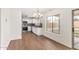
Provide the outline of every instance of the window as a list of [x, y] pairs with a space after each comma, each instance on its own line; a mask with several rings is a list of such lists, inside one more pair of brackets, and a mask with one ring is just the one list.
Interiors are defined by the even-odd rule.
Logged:
[[59, 15], [55, 15], [55, 17], [54, 15], [52, 19], [53, 21], [53, 32], [58, 33], [60, 33], [60, 26], [59, 22], [60, 24], [59, 19], [60, 18]]
[[60, 33], [60, 24], [59, 19], [60, 21], [60, 16], [59, 15], [55, 15], [53, 16], [49, 16], [47, 19], [47, 23], [46, 28], [47, 26], [47, 31], [56, 33]]
[[52, 32], [52, 22], [53, 24], [52, 20], [52, 16], [49, 16], [47, 19], [47, 31]]

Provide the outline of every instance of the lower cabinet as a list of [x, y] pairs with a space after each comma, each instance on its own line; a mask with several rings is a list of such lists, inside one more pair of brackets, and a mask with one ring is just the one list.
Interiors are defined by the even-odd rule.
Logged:
[[42, 28], [40, 27], [32, 27], [32, 29], [33, 33], [34, 33], [39, 36], [42, 35]]

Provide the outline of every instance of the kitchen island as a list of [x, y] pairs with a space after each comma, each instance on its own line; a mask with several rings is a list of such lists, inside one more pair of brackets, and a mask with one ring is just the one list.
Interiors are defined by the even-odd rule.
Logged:
[[29, 25], [31, 28], [31, 32], [32, 32], [37, 35], [39, 36], [42, 35], [42, 24], [33, 24], [31, 25], [30, 23]]

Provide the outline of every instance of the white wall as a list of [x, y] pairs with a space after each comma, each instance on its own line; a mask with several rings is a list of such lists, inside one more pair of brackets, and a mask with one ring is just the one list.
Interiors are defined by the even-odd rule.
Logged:
[[21, 39], [22, 37], [21, 38], [22, 34], [22, 25], [21, 12], [19, 8], [14, 8], [10, 9], [10, 29], [11, 39], [14, 39], [12, 40], [17, 39]]
[[9, 10], [7, 9], [1, 9], [1, 49], [6, 49], [6, 47], [7, 47], [10, 40], [8, 39], [10, 39], [10, 35], [9, 30], [10, 32], [9, 25], [10, 25], [9, 22], [10, 18], [9, 17]]
[[[72, 9], [64, 8], [62, 8], [58, 9], [60, 8], [56, 9], [46, 14], [45, 13], [44, 19], [45, 19], [43, 23], [43, 35], [44, 35], [51, 39], [60, 43], [69, 47], [72, 47]], [[60, 34], [58, 34], [51, 32], [46, 31], [46, 26], [45, 28], [46, 24], [46, 18], [47, 16], [56, 15], [56, 14], [60, 14]]]
[[1, 7], [0, 9], [0, 50], [1, 48]]
[[7, 48], [9, 43], [10, 43], [11, 40], [17, 39], [21, 39], [21, 16], [20, 18], [21, 15], [20, 10], [15, 8], [16, 9], [6, 8], [2, 8], [1, 11], [1, 49], [6, 49]]

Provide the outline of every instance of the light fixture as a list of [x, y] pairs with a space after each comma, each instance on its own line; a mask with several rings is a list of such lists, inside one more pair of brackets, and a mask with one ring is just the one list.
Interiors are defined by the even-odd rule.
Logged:
[[33, 17], [37, 18], [35, 19], [39, 19], [43, 16], [40, 12], [40, 9], [38, 8], [37, 7], [35, 14], [34, 12]]

